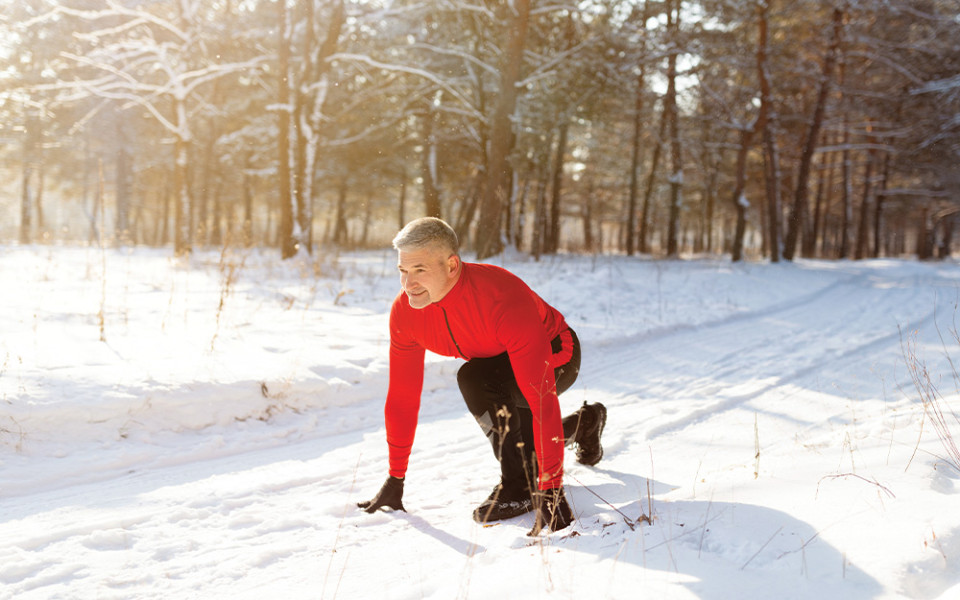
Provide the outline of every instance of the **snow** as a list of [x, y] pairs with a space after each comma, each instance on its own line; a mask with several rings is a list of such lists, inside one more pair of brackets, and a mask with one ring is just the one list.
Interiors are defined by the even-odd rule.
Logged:
[[912, 389], [904, 349], [915, 351], [953, 410], [960, 410], [950, 362], [960, 274], [956, 264], [891, 260], [736, 264], [713, 257], [661, 262], [622, 257], [564, 256], [533, 262], [516, 253], [500, 260], [564, 313], [584, 344], [582, 377], [560, 400], [566, 414], [585, 401], [605, 403], [609, 413], [603, 462], [590, 469], [567, 455], [566, 491], [578, 520], [570, 529], [529, 539], [530, 515], [484, 528], [471, 520], [471, 511], [497, 481], [498, 467], [476, 423], [468, 416], [456, 387], [457, 360], [428, 355], [421, 419], [403, 499], [409, 513], [363, 513], [354, 503], [372, 497], [387, 475], [382, 409], [387, 373], [387, 310], [398, 288], [393, 251], [333, 254], [282, 262], [268, 251], [229, 250], [173, 259], [166, 250], [1, 246], [0, 261], [0, 598], [468, 598], [960, 598], [960, 481]]

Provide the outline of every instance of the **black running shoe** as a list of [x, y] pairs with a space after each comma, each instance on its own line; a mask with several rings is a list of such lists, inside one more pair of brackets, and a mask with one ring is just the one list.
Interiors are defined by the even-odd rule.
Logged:
[[534, 507], [529, 490], [525, 488], [519, 489], [506, 488], [502, 484], [498, 484], [487, 498], [474, 510], [473, 515], [474, 520], [480, 523], [484, 523], [512, 518], [532, 511]]
[[597, 465], [603, 457], [603, 449], [601, 443], [601, 437], [606, 421], [607, 411], [604, 405], [600, 403], [587, 404], [585, 401], [583, 405], [575, 414], [578, 422], [573, 440], [577, 445], [576, 456], [579, 463], [589, 466]]

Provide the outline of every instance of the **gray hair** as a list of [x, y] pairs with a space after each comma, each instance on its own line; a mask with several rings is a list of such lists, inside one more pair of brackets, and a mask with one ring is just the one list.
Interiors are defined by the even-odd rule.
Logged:
[[438, 245], [454, 254], [459, 255], [459, 244], [457, 236], [452, 227], [441, 219], [433, 217], [423, 217], [410, 222], [393, 238], [393, 247], [398, 250], [410, 248], [421, 248], [432, 245]]

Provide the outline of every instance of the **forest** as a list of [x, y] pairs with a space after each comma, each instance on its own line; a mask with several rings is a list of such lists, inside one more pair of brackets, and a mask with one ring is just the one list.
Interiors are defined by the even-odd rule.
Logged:
[[455, 226], [465, 247], [483, 259], [513, 247], [537, 257], [564, 251], [670, 257], [693, 254], [729, 255], [734, 261], [892, 257], [944, 258], [951, 254], [960, 206], [960, 5], [954, 0], [96, 0], [4, 0], [0, 32], [0, 240], [13, 243], [77, 243], [163, 246], [178, 254], [231, 244], [275, 248], [285, 258], [322, 249], [385, 246], [403, 222], [422, 215], [440, 216]]

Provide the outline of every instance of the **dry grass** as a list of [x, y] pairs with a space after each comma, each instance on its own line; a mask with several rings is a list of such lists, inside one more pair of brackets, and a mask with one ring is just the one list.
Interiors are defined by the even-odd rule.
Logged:
[[[917, 332], [913, 332], [905, 338], [902, 329], [900, 335], [901, 349], [912, 383], [916, 399], [921, 405], [923, 409], [920, 437], [917, 442], [918, 446], [929, 421], [945, 453], [937, 457], [960, 473], [960, 449], [957, 445], [955, 434], [960, 434], [960, 416], [942, 392], [943, 375], [932, 373], [918, 349]], [[940, 339], [942, 350], [951, 371], [948, 376], [953, 379], [955, 390], [959, 395], [960, 374], [952, 358], [942, 331], [938, 324], [937, 329]], [[949, 331], [958, 348], [960, 348], [960, 335], [955, 324]]]

